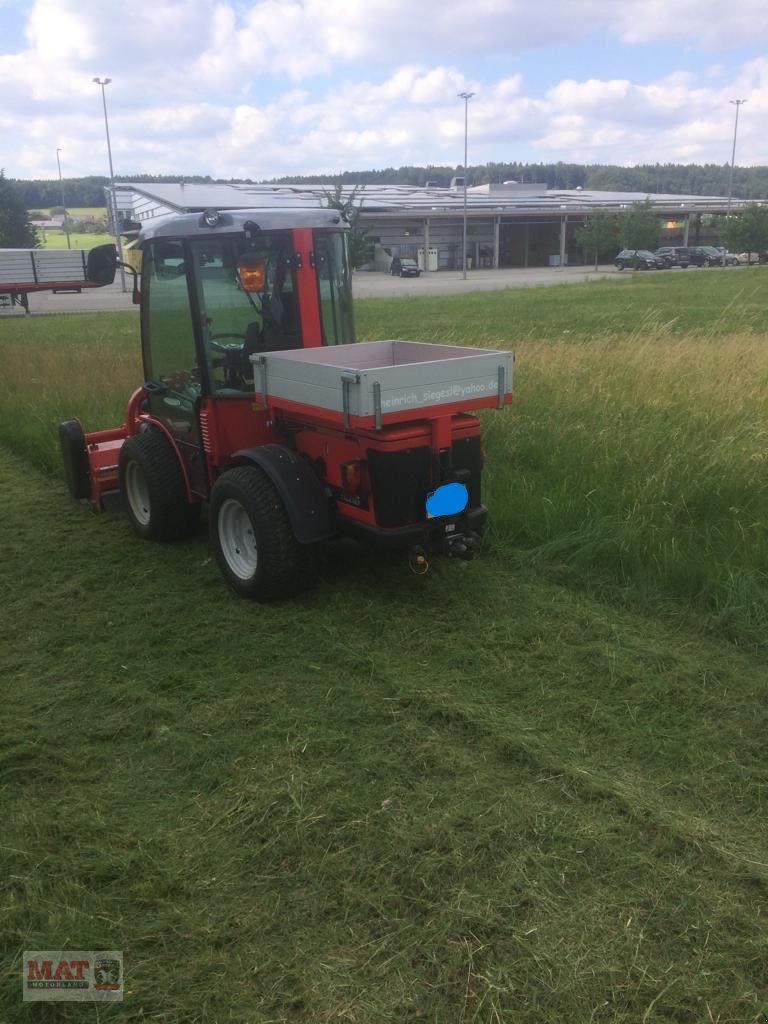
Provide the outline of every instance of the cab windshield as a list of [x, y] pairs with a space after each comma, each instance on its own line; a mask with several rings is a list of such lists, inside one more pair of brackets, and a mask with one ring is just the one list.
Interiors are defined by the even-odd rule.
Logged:
[[292, 257], [291, 232], [261, 233], [256, 240], [249, 242], [243, 236], [205, 240], [193, 240], [190, 244], [192, 256], [192, 273], [199, 298], [200, 324], [212, 390], [219, 395], [251, 393], [253, 389], [253, 368], [249, 357], [260, 352], [298, 348], [301, 343], [298, 303]]

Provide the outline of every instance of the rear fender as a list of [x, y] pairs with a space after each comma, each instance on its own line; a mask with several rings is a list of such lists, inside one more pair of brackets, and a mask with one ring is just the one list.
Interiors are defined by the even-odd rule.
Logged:
[[259, 467], [271, 480], [284, 504], [296, 539], [303, 544], [315, 543], [333, 537], [337, 532], [333, 507], [320, 480], [308, 462], [295, 452], [281, 445], [267, 444], [258, 447], [240, 450], [234, 453], [230, 462], [230, 466], [250, 463]]
[[100, 431], [91, 432], [84, 435], [87, 449], [91, 486], [91, 502], [99, 510], [102, 506], [102, 496], [107, 492], [119, 489], [119, 460], [120, 450], [126, 438], [137, 435], [142, 429], [156, 428], [164, 434], [173, 448], [182, 471], [187, 497], [190, 504], [200, 503], [200, 497], [191, 491], [187, 469], [174, 437], [165, 424], [141, 412], [139, 402], [142, 392], [140, 388], [130, 399], [126, 412], [126, 422], [121, 427]]

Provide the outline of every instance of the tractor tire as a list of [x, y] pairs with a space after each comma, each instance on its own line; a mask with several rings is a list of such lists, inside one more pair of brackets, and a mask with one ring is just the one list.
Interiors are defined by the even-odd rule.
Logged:
[[84, 433], [79, 420], [68, 420], [59, 425], [59, 443], [64, 469], [64, 474], [71, 496], [78, 501], [88, 501], [91, 493], [90, 467]]
[[145, 539], [168, 542], [189, 536], [198, 527], [201, 505], [189, 503], [184, 477], [178, 456], [170, 442], [160, 430], [153, 429], [128, 438], [121, 446], [119, 461], [119, 476], [121, 490], [126, 499], [129, 517], [137, 534]]
[[222, 575], [239, 595], [263, 603], [294, 597], [313, 583], [317, 573], [313, 547], [297, 542], [281, 498], [268, 476], [257, 466], [242, 466], [227, 471], [218, 478], [212, 490], [208, 515], [211, 547]]

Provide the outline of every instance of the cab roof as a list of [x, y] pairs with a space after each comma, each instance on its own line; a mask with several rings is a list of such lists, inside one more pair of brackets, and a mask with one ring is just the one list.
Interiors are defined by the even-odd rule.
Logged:
[[[181, 238], [200, 237], [207, 238], [243, 232], [246, 227], [263, 231], [284, 230], [296, 228], [323, 228], [333, 230], [347, 230], [349, 226], [341, 211], [325, 208], [294, 208], [285, 209], [271, 208], [234, 209], [165, 215], [144, 223], [138, 237], [139, 246], [154, 238]], [[218, 221], [212, 227], [205, 220], [210, 212], [218, 213]]]

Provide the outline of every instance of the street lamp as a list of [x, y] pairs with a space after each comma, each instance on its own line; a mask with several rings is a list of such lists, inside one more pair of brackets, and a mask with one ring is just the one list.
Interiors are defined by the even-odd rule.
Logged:
[[57, 148], [56, 151], [60, 189], [61, 203], [62, 207], [64, 210], [64, 225], [67, 241], [67, 249], [71, 249], [69, 226], [68, 225], [68, 215], [64, 198], [64, 193], [61, 166], [59, 155], [61, 148]]
[[[726, 220], [726, 227], [730, 219], [731, 211], [733, 180], [736, 147], [739, 113], [740, 106], [748, 101], [744, 99], [736, 99], [728, 101], [736, 107], [731, 162], [729, 174], [728, 194]], [[723, 256], [723, 265], [725, 265], [726, 259], [725, 254]]]
[[467, 276], [467, 172], [468, 146], [468, 102], [475, 94], [472, 92], [464, 92], [458, 93], [458, 97], [464, 99], [465, 105], [464, 160], [464, 178], [463, 201], [463, 251], [462, 263], [463, 271], [463, 279], [466, 280]]
[[[110, 174], [111, 192], [111, 207], [110, 212], [116, 245], [121, 265], [123, 257], [121, 240], [119, 232], [116, 203], [114, 175], [109, 130], [105, 91], [105, 86], [111, 83], [111, 78], [104, 78], [94, 77], [93, 82], [101, 86], [108, 154]], [[120, 266], [122, 288], [123, 292], [127, 292], [124, 269]]]

